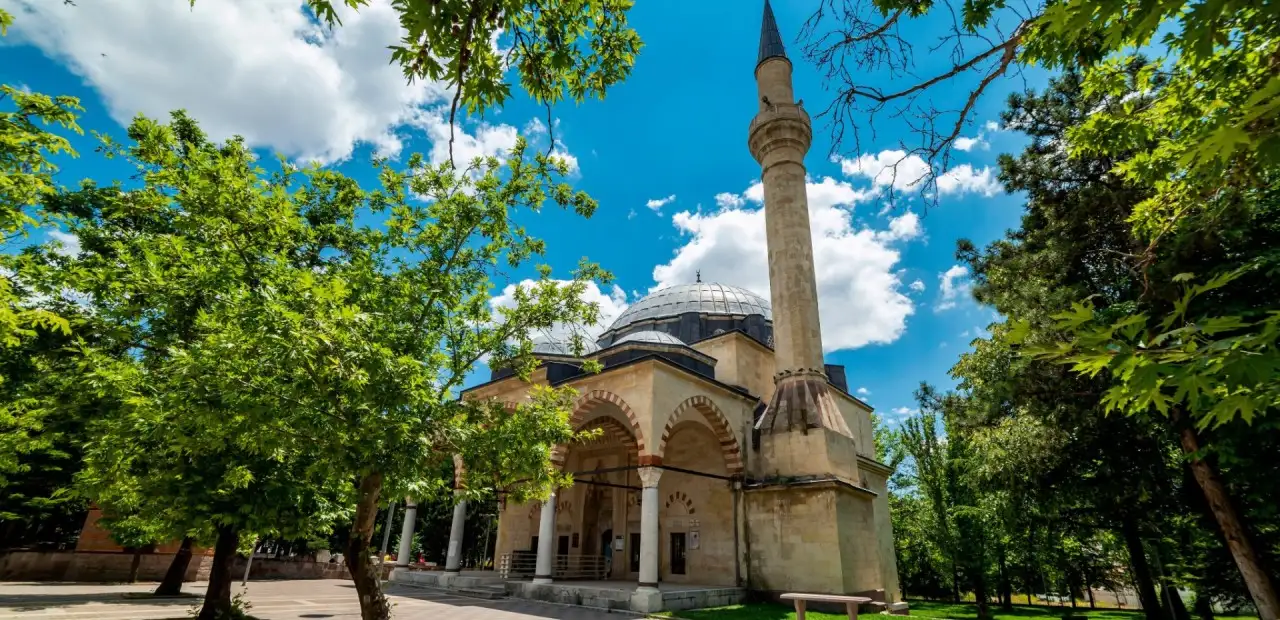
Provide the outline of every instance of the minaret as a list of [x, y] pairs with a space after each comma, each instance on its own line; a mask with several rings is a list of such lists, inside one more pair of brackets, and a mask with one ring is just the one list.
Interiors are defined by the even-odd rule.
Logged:
[[756, 425], [763, 434], [824, 427], [845, 435], [851, 433], [833, 398], [824, 369], [816, 280], [806, 189], [806, 171], [803, 161], [812, 141], [810, 117], [792, 95], [792, 65], [787, 56], [769, 3], [765, 1], [758, 61], [755, 71], [759, 98], [759, 112], [749, 125], [749, 149], [762, 168], [776, 367], [775, 392], [766, 411]]

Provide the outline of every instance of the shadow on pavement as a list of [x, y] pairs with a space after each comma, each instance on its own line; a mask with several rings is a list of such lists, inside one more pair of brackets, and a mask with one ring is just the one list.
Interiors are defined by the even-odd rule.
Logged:
[[520, 614], [531, 617], [551, 618], [561, 620], [600, 620], [611, 618], [641, 617], [643, 615], [627, 611], [596, 609], [548, 603], [511, 598], [495, 599], [474, 599], [447, 592], [386, 584], [383, 591], [392, 597], [393, 606], [396, 598], [407, 598], [428, 601], [432, 603], [461, 609], [483, 609]]
[[[202, 598], [184, 597], [148, 597], [135, 594], [126, 598], [125, 592], [72, 593], [60, 593], [55, 590], [59, 586], [43, 585], [50, 592], [37, 592], [12, 595], [0, 595], [0, 608], [23, 612], [36, 611], [52, 608], [93, 603], [104, 604], [126, 604], [139, 606], [172, 607], [189, 607], [200, 602]], [[85, 584], [74, 584], [63, 588], [82, 587]]]

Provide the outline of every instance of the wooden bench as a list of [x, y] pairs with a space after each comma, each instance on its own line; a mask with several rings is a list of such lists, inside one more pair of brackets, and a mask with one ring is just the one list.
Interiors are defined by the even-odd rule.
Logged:
[[807, 602], [836, 603], [845, 603], [849, 620], [857, 620], [859, 605], [872, 602], [872, 598], [837, 595], [811, 594], [797, 593], [786, 593], [781, 595], [779, 599], [793, 601], [797, 620], [804, 620]]

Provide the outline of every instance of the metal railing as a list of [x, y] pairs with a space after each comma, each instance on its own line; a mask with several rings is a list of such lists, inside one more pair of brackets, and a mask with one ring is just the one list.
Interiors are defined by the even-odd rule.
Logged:
[[[568, 555], [554, 555], [553, 560], [552, 578], [562, 580], [603, 580], [608, 578], [609, 567], [604, 556]], [[515, 552], [502, 555], [499, 562], [499, 576], [504, 579], [517, 579], [534, 577], [536, 568], [536, 552]]]

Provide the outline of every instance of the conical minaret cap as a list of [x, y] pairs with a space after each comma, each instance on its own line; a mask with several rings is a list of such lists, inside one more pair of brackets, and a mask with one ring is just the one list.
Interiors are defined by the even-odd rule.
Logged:
[[759, 49], [758, 65], [768, 59], [775, 57], [786, 58], [785, 50], [769, 0], [765, 0]]

